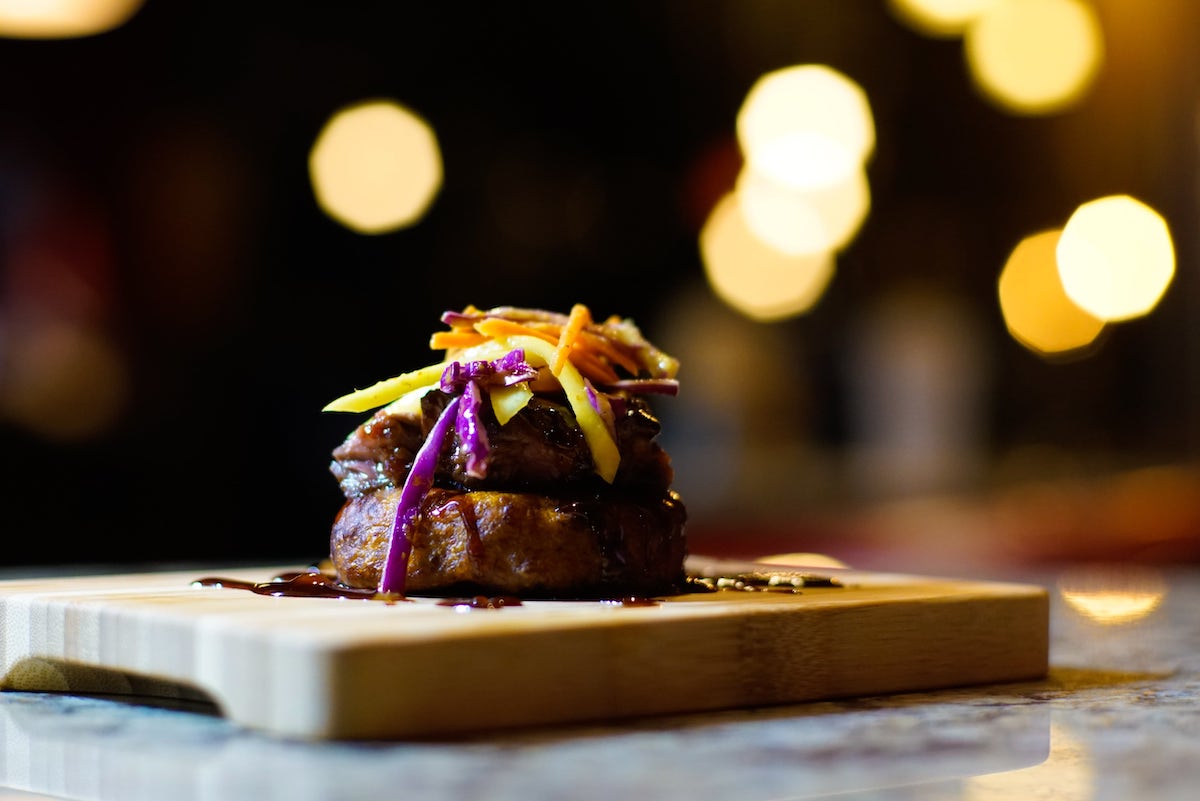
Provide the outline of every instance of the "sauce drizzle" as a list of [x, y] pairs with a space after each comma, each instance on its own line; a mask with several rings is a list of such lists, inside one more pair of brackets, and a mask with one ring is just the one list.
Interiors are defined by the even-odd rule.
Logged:
[[[212, 576], [191, 581], [193, 587], [212, 587], [242, 590], [273, 597], [308, 597], [378, 601], [392, 603], [410, 600], [397, 593], [382, 593], [372, 589], [352, 588], [338, 582], [335, 576], [318, 568], [282, 573], [265, 582], [257, 582]], [[687, 575], [683, 593], [755, 592], [800, 594], [803, 588], [839, 588], [843, 586], [836, 578], [812, 574], [739, 573], [727, 576], [705, 576]], [[437, 606], [459, 610], [478, 609], [498, 609], [523, 605], [521, 599], [515, 596], [489, 596], [481, 595], [438, 599]], [[614, 606], [639, 607], [659, 605], [663, 599], [640, 596], [626, 596], [615, 598], [587, 599]]]
[[373, 600], [392, 602], [407, 600], [402, 596], [392, 593], [380, 593], [372, 589], [352, 588], [341, 584], [331, 577], [316, 571], [301, 571], [278, 575], [266, 582], [254, 582], [218, 577], [207, 577], [194, 580], [191, 586], [202, 587], [219, 587], [249, 591], [261, 595], [279, 597], [307, 597]]
[[472, 597], [456, 598], [448, 598], [438, 601], [438, 606], [460, 609], [500, 609], [505, 607], [522, 606], [521, 600], [514, 596], [493, 596], [477, 595]]

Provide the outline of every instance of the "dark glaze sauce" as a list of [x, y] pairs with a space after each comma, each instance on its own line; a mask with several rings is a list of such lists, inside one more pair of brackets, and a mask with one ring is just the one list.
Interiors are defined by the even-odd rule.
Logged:
[[393, 602], [408, 600], [397, 594], [391, 593], [380, 593], [372, 589], [351, 588], [338, 582], [333, 577], [317, 571], [303, 571], [278, 575], [266, 582], [254, 582], [218, 577], [206, 577], [192, 581], [192, 586], [203, 587], [219, 587], [249, 591], [261, 595], [280, 597], [307, 597], [374, 600]]
[[472, 557], [479, 558], [483, 556], [483, 545], [474, 508], [471, 504], [462, 502], [458, 497], [447, 502], [433, 514], [437, 514], [443, 510], [452, 511], [459, 516], [468, 535], [468, 552]]
[[[261, 595], [280, 597], [308, 597], [367, 600], [391, 603], [410, 600], [395, 593], [381, 593], [371, 589], [352, 588], [342, 584], [330, 573], [315, 569], [280, 574], [265, 582], [254, 582], [218, 577], [207, 577], [193, 580], [192, 587], [216, 587], [249, 591]], [[833, 577], [807, 574], [769, 573], [764, 572], [715, 577], [688, 575], [681, 592], [688, 594], [730, 592], [757, 592], [800, 594], [802, 588], [838, 588], [843, 585]], [[438, 601], [437, 606], [460, 610], [483, 609], [498, 609], [523, 605], [521, 599], [514, 596], [475, 596], [447, 598]], [[608, 605], [626, 607], [657, 606], [663, 599], [636, 596], [588, 599]]]
[[460, 609], [497, 609], [522, 605], [521, 600], [514, 596], [493, 596], [477, 595], [472, 597], [456, 598], [448, 598], [438, 601], [438, 606]]
[[[249, 591], [256, 594], [278, 597], [310, 597], [380, 601], [391, 603], [411, 600], [395, 593], [381, 593], [372, 589], [352, 588], [338, 582], [334, 576], [316, 569], [279, 574], [266, 582], [255, 582], [219, 577], [206, 577], [192, 581], [192, 587], [216, 587]], [[496, 609], [522, 605], [520, 599], [514, 596], [491, 596], [478, 595], [472, 597], [443, 599], [436, 605], [459, 608], [478, 609]]]

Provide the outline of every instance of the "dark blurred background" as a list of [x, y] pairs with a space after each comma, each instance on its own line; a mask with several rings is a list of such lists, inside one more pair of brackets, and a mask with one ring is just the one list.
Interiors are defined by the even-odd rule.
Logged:
[[[425, 343], [444, 309], [509, 304], [632, 316], [651, 339], [684, 357], [682, 396], [659, 404], [699, 550], [824, 550], [864, 563], [899, 561], [920, 547], [946, 558], [1050, 558], [1103, 545], [1106, 554], [1190, 560], [1200, 551], [1200, 486], [1191, 469], [1200, 449], [1200, 320], [1198, 294], [1200, 7], [1188, 0], [1091, 2], [1104, 30], [1105, 62], [1084, 100], [1063, 112], [1035, 117], [1007, 112], [979, 96], [965, 68], [961, 40], [921, 35], [878, 0], [657, 0], [603, 4], [148, 2], [117, 29], [91, 37], [0, 41], [0, 520], [6, 564], [297, 559], [320, 557], [342, 496], [327, 470], [329, 453], [358, 421], [319, 410], [340, 393], [433, 361]], [[750, 86], [770, 69], [824, 63], [853, 78], [870, 97], [878, 143], [868, 166], [872, 210], [820, 302], [806, 315], [758, 323], [723, 305], [706, 285], [697, 238], [711, 208], [732, 187], [741, 165], [734, 120]], [[1009, 336], [996, 299], [997, 274], [1022, 237], [1063, 223], [1079, 204], [1105, 194], [1132, 194], [1165, 216], [1176, 246], [1177, 274], [1159, 306], [1145, 318], [1111, 327], [1091, 347], [1062, 359], [1036, 355]], [[321, 212], [308, 179], [309, 149], [335, 110], [369, 98], [391, 98], [420, 114], [437, 134], [446, 177], [427, 214], [412, 227], [377, 235], [356, 234]], [[917, 366], [904, 369], [910, 333]], [[916, 422], [898, 412], [916, 403]]]

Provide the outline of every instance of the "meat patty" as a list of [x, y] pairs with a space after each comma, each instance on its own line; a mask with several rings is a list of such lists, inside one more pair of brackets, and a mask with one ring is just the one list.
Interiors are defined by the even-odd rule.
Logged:
[[[676, 493], [653, 496], [631, 495], [610, 489], [568, 498], [526, 493], [433, 489], [424, 498], [409, 534], [412, 546], [407, 575], [407, 591], [421, 593], [479, 592], [539, 597], [610, 597], [667, 594], [679, 588], [687, 546], [683, 534], [686, 512]], [[387, 552], [399, 490], [385, 487], [348, 499], [337, 517], [331, 535], [331, 557], [340, 581], [352, 587], [377, 587]]]
[[[526, 492], [559, 491], [566, 485], [596, 485], [602, 483], [594, 473], [592, 455], [568, 405], [537, 396], [503, 427], [498, 423], [488, 403], [481, 404], [481, 417], [488, 439], [490, 453], [487, 475], [484, 479], [467, 476], [465, 456], [456, 433], [447, 437], [440, 456], [434, 482], [441, 487], [465, 489], [489, 489]], [[402, 486], [427, 432], [450, 398], [439, 391], [431, 391], [423, 398], [421, 421], [380, 412], [358, 428], [334, 452], [330, 468], [348, 499], [376, 489]], [[644, 400], [636, 397], [628, 399], [616, 420], [616, 441], [622, 458], [613, 486], [665, 494], [674, 477], [669, 458], [655, 440], [661, 426]]]

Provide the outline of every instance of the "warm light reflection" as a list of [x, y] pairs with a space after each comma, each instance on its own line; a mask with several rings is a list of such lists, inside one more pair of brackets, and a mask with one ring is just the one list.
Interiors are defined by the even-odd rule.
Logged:
[[310, 155], [309, 166], [313, 190], [319, 204], [326, 213], [351, 229], [364, 233], [382, 233], [410, 225], [422, 217], [442, 183], [442, 159], [434, 133], [425, 121], [409, 110], [391, 101], [375, 101], [343, 109], [329, 120], [315, 142]]
[[0, 0], [0, 36], [15, 38], [48, 39], [84, 37], [107, 32], [125, 24], [141, 7], [145, 0]]
[[874, 122], [866, 95], [858, 84], [837, 71], [823, 65], [800, 65], [769, 73], [760, 78], [748, 93], [737, 117], [737, 135], [746, 160], [761, 174], [778, 183], [795, 188], [811, 188], [843, 181], [872, 154], [875, 140]]
[[1055, 255], [1060, 232], [1056, 230], [1043, 232], [1026, 238], [1014, 249], [1003, 269], [998, 282], [999, 303], [1008, 330], [1017, 341], [1034, 352], [1045, 355], [1064, 353], [1081, 348], [1093, 342], [1103, 329], [1104, 323], [1082, 309], [1067, 297], [1059, 277]]
[[808, 552], [795, 552], [790, 553], [770, 555], [757, 558], [757, 562], [783, 567], [798, 568], [845, 569], [850, 566], [835, 557], [823, 554]]
[[818, 189], [802, 190], [792, 189], [776, 182], [748, 167], [742, 171], [737, 183], [736, 196], [745, 220], [752, 232], [766, 244], [784, 253], [794, 255], [813, 255], [839, 250], [851, 240], [862, 225], [870, 206], [870, 193], [865, 174], [861, 169], [855, 170], [840, 181]]
[[1145, 315], [1155, 307], [1171, 282], [1175, 271], [1175, 255], [1171, 236], [1163, 218], [1151, 208], [1128, 196], [1110, 196], [1081, 205], [1065, 225], [1057, 247], [1058, 268], [1064, 289], [1073, 302], [1098, 318], [1108, 321], [1120, 321]]
[[899, 19], [921, 33], [936, 37], [951, 37], [961, 34], [967, 25], [998, 0], [888, 0], [889, 9]]
[[834, 258], [831, 253], [791, 256], [769, 247], [756, 237], [747, 225], [734, 195], [730, 193], [717, 204], [701, 232], [700, 245], [707, 278], [715, 293], [730, 306], [755, 319], [765, 321], [779, 320], [805, 313], [817, 302], [834, 273]]
[[965, 31], [966, 58], [972, 77], [985, 95], [1003, 107], [1018, 113], [1040, 114], [1061, 110], [1076, 101], [1087, 91], [1099, 68], [1103, 55], [1102, 33], [1098, 19], [1090, 6], [1078, 0], [1001, 0], [989, 6]]
[[1049, 752], [1046, 761], [1031, 767], [967, 778], [963, 784], [962, 798], [966, 801], [997, 801], [1016, 798], [1027, 799], [1052, 798], [1056, 801], [1091, 801], [1095, 794], [1095, 770], [1094, 759], [1086, 745], [1059, 724], [1051, 723], [1049, 737]]
[[1061, 597], [1070, 607], [1091, 620], [1106, 625], [1129, 623], [1144, 618], [1160, 606], [1166, 594], [1166, 585], [1161, 575], [1153, 570], [1131, 566], [1111, 567], [1079, 567], [1066, 572], [1059, 578], [1058, 587]]
[[1101, 592], [1090, 593], [1074, 592], [1063, 590], [1063, 597], [1073, 608], [1088, 617], [1099, 622], [1111, 624], [1129, 622], [1143, 618], [1159, 606], [1162, 599], [1161, 594], [1149, 593]]

